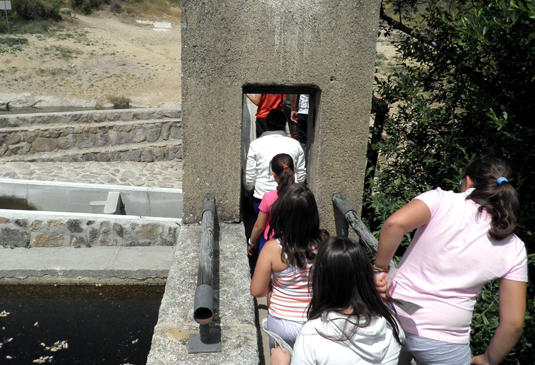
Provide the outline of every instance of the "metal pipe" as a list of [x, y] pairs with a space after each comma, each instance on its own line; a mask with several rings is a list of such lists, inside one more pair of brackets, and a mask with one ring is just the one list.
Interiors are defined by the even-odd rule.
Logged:
[[[356, 212], [349, 203], [345, 201], [341, 194], [337, 193], [333, 195], [332, 200], [335, 205], [346, 219], [348, 223], [358, 235], [362, 243], [370, 253], [374, 256], [377, 254], [378, 242], [377, 240], [369, 230], [367, 226], [361, 221]], [[397, 267], [396, 263], [392, 260], [390, 263], [390, 267]]]
[[202, 229], [199, 253], [199, 261], [197, 287], [195, 294], [194, 307], [194, 318], [200, 325], [207, 325], [213, 320], [213, 263], [214, 241], [215, 202], [215, 198], [211, 195], [207, 194], [204, 199], [202, 218]]

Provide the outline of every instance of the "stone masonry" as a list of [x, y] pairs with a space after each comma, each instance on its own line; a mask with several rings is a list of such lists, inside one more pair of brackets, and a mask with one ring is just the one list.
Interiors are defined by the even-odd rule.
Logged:
[[7, 212], [0, 216], [0, 245], [7, 247], [67, 247], [118, 246], [174, 246], [176, 239], [180, 220], [150, 218], [134, 219], [118, 216], [87, 218], [88, 215], [79, 215], [75, 218], [70, 218], [73, 215], [36, 212], [18, 213], [8, 216]]

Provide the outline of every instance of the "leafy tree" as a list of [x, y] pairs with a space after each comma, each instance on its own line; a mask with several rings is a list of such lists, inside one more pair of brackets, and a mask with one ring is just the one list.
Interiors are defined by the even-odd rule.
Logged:
[[[377, 137], [370, 146], [370, 156], [378, 154], [380, 163], [369, 166], [363, 217], [376, 233], [389, 215], [416, 195], [431, 188], [458, 189], [457, 183], [461, 176], [461, 170], [474, 156], [486, 153], [500, 154], [510, 159], [521, 177], [516, 187], [520, 194], [524, 217], [519, 234], [526, 244], [529, 255], [535, 252], [533, 229], [535, 222], [535, 190], [530, 186], [535, 177], [535, 124], [532, 119], [535, 114], [535, 0], [427, 1], [400, 0], [390, 1], [397, 16], [389, 17], [383, 9], [381, 16], [389, 26], [402, 31], [405, 35], [397, 44], [401, 65], [385, 79], [377, 79], [376, 94], [394, 110], [385, 120], [383, 125], [375, 125], [372, 134]], [[497, 299], [496, 284], [487, 286], [477, 306], [472, 327], [472, 348], [474, 353], [483, 353], [497, 325]], [[508, 364], [528, 364], [535, 356], [532, 345], [535, 341], [533, 328], [535, 311], [533, 300], [534, 289], [530, 283], [528, 309], [524, 334], [511, 355], [504, 362]], [[534, 272], [535, 266], [532, 258], [530, 264], [530, 276]], [[402, 245], [397, 254], [402, 255], [405, 249]]]

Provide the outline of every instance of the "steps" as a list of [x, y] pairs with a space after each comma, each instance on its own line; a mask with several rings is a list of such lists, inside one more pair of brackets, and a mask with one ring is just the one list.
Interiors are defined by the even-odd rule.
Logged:
[[145, 109], [48, 113], [9, 115], [0, 116], [0, 162], [15, 162], [19, 161], [36, 162], [69, 162], [98, 161], [102, 162], [123, 161], [149, 162], [182, 159], [182, 143], [183, 129], [180, 109], [167, 109]]

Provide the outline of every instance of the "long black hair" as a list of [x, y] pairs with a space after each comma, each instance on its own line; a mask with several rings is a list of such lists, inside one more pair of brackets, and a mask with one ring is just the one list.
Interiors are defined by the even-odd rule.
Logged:
[[[517, 193], [513, 185], [516, 181], [516, 176], [508, 161], [500, 157], [488, 156], [481, 156], [469, 164], [465, 169], [463, 173], [463, 178], [470, 177], [473, 183], [475, 190], [470, 193], [467, 198], [474, 201], [480, 205], [479, 212], [486, 211], [491, 217], [491, 227], [488, 232], [489, 236], [497, 240], [502, 240], [515, 233], [517, 229], [520, 218], [520, 206]], [[497, 180], [503, 176], [507, 181], [499, 181]]]
[[342, 341], [353, 336], [359, 327], [363, 328], [368, 326], [374, 317], [383, 317], [389, 324], [397, 341], [401, 344], [400, 328], [394, 317], [393, 310], [382, 300], [375, 287], [373, 270], [364, 248], [353, 240], [345, 237], [330, 237], [322, 245], [318, 252], [309, 278], [312, 290], [312, 298], [308, 310], [308, 319], [310, 320], [322, 317], [325, 321], [329, 312], [341, 313], [351, 308], [352, 312], [348, 317], [342, 331], [344, 338], [331, 338], [319, 332], [320, 335], [335, 341]]
[[315, 198], [312, 192], [302, 184], [293, 184], [286, 187], [272, 206], [270, 224], [270, 230], [268, 235], [279, 240], [282, 248], [281, 257], [282, 261], [287, 263], [292, 266], [296, 266], [300, 268], [306, 268], [306, 260], [314, 260], [316, 255], [315, 253], [323, 239], [325, 232], [319, 229], [319, 215]]
[[283, 153], [274, 156], [270, 163], [271, 167], [271, 170], [275, 173], [279, 180], [277, 190], [280, 194], [283, 189], [288, 186], [295, 182], [295, 171], [293, 159], [290, 155]]

